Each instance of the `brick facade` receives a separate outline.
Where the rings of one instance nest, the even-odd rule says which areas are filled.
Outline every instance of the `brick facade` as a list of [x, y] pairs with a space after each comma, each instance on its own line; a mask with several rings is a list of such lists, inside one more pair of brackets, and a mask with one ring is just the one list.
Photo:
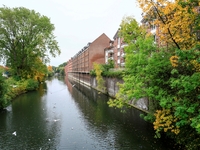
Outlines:
[[89, 73], [93, 68], [93, 63], [95, 62], [100, 64], [104, 64], [105, 62], [104, 51], [105, 47], [108, 47], [109, 45], [109, 41], [110, 41], [109, 37], [105, 34], [104, 33], [101, 35], [91, 43], [89, 43], [80, 51], [73, 57], [70, 59], [65, 67], [65, 72], [66, 74], [70, 72], [77, 73]]
[[109, 59], [113, 60], [114, 62], [114, 67], [117, 68], [121, 68], [125, 67], [125, 55], [124, 48], [127, 44], [122, 41], [124, 40], [120, 37], [119, 36], [119, 30], [117, 30], [117, 31], [113, 38], [114, 40], [109, 42], [109, 47], [105, 48], [105, 64], [107, 64]]

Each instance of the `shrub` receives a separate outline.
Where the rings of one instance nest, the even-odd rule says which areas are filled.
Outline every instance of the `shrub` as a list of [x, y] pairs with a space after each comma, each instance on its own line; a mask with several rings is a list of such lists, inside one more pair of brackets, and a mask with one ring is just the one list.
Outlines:
[[25, 83], [26, 83], [26, 90], [29, 91], [34, 90], [38, 88], [38, 82], [36, 80], [32, 79], [27, 79]]
[[113, 77], [122, 78], [123, 76], [124, 71], [120, 71], [122, 70], [118, 71], [107, 71], [102, 73], [102, 76], [107, 77]]
[[90, 75], [92, 76], [96, 76], [96, 74], [95, 70], [90, 70]]

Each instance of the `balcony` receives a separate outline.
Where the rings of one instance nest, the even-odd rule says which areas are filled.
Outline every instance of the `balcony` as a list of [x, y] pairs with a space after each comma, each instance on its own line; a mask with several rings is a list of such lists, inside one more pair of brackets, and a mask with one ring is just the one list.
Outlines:
[[123, 63], [125, 62], [121, 63], [121, 67], [125, 67], [125, 63]]
[[117, 56], [120, 56], [120, 52], [117, 52]]
[[121, 46], [121, 48], [123, 48], [129, 45], [125, 43], [124, 42]]
[[114, 58], [113, 57], [109, 57], [108, 60], [114, 60]]
[[122, 53], [121, 56], [124, 57], [125, 57], [125, 53]]
[[108, 54], [113, 53], [114, 53], [112, 49], [107, 51]]
[[118, 58], [117, 63], [120, 64], [120, 59], [119, 60]]

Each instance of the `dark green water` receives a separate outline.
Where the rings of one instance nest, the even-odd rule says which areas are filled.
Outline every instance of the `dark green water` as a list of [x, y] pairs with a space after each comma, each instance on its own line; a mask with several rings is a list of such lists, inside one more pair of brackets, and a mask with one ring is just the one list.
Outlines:
[[[38, 91], [36, 91], [24, 94], [16, 98], [13, 102], [7, 109], [8, 110], [0, 113], [0, 150], [169, 150], [173, 149], [167, 140], [154, 138], [154, 132], [151, 124], [144, 121], [139, 116], [140, 112], [138, 110], [134, 109], [129, 110], [125, 115], [118, 110], [113, 108], [109, 108], [107, 104], [108, 97], [89, 88], [77, 84], [73, 87], [71, 83], [66, 79], [59, 78], [55, 78], [47, 81], [41, 85]], [[15, 131], [16, 135], [13, 134]]]

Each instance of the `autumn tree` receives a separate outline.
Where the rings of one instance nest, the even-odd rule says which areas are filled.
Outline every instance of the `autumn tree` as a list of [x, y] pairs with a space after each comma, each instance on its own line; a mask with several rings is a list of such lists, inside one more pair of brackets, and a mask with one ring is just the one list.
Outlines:
[[41, 60], [43, 64], [49, 61], [49, 54], [54, 57], [58, 54], [60, 54], [60, 50], [53, 34], [54, 29], [54, 25], [51, 23], [49, 18], [38, 13], [33, 10], [30, 10], [23, 7], [13, 8], [9, 8], [5, 6], [0, 9], [0, 52], [1, 56], [0, 59], [5, 62], [12, 68], [17, 76], [27, 78], [27, 77], [34, 66], [38, 66], [37, 60]]
[[179, 49], [186, 49], [191, 48], [197, 44], [199, 39], [198, 40], [197, 31], [197, 26], [199, 26], [199, 15], [195, 8], [199, 5], [199, 4], [198, 0], [177, 0], [173, 1], [169, 0], [138, 0], [139, 5], [140, 7], [143, 11], [144, 19], [151, 25], [155, 25], [158, 29], [156, 35], [158, 36], [160, 44], [165, 46], [168, 45], [175, 47]]
[[52, 77], [54, 74], [53, 66], [48, 65], [47, 67], [48, 73], [47, 75], [48, 77]]
[[[200, 105], [199, 101], [200, 97], [199, 98], [200, 90], [199, 92], [200, 83], [199, 85], [200, 76], [199, 67], [200, 69], [199, 59], [200, 55], [199, 50], [200, 49], [199, 42], [199, 38], [200, 20], [198, 12], [199, 2], [198, 0], [177, 0], [173, 1], [165, 0], [145, 0], [147, 1], [138, 0], [139, 3], [144, 12], [144, 19], [151, 24], [154, 23], [157, 27], [157, 34], [161, 43], [164, 43], [163, 46], [167, 45], [172, 47], [172, 52], [167, 54], [171, 55], [167, 63], [165, 59], [165, 64], [171, 62], [171, 68], [169, 64], [165, 67], [164, 62], [161, 66], [165, 72], [157, 72], [158, 63], [156, 59], [152, 59], [154, 63], [151, 67], [152, 72], [147, 70], [146, 73], [151, 75], [150, 83], [147, 92], [150, 99], [155, 99], [158, 103], [158, 107], [155, 109], [153, 122], [157, 137], [159, 137], [161, 132], [165, 132], [176, 140], [176, 142], [191, 150], [200, 148], [199, 141], [200, 143], [200, 116], [199, 109]], [[164, 69], [168, 66], [168, 71]], [[154, 55], [159, 55], [159, 53]]]
[[96, 75], [97, 84], [97, 88], [103, 92], [105, 91], [105, 85], [104, 87], [105, 81], [104, 81], [102, 76], [103, 68], [102, 70], [102, 65], [97, 63], [95, 63], [93, 64]]
[[30, 77], [36, 79], [36, 80], [42, 82], [40, 81], [44, 81], [45, 78], [48, 73], [48, 71], [46, 65], [40, 60], [42, 59], [36, 58], [36, 60], [34, 66], [31, 67], [31, 71], [29, 73]]
[[[167, 49], [160, 47], [158, 51], [151, 35], [147, 34], [143, 28], [138, 25], [134, 18], [129, 17], [124, 19], [120, 25], [120, 34], [127, 43], [128, 45], [125, 49], [126, 56], [125, 71], [123, 79], [124, 83], [120, 85], [119, 91], [116, 95], [116, 99], [112, 100], [109, 100], [108, 104], [113, 107], [123, 108], [132, 101], [136, 101], [141, 98], [147, 97], [149, 102], [149, 112], [144, 118], [144, 119], [152, 122], [156, 133], [156, 137], [160, 137], [162, 132], [166, 132], [168, 136], [172, 137], [178, 143], [185, 146], [186, 148], [191, 150], [200, 148], [200, 115], [199, 111], [200, 103], [199, 101], [200, 97], [200, 89], [199, 91], [200, 83], [200, 69], [199, 60], [200, 54], [197, 46], [187, 50], [175, 49]], [[172, 60], [174, 65], [171, 65], [170, 58], [175, 55]]]
[[48, 68], [48, 71], [52, 72], [53, 71], [52, 66], [49, 65], [47, 68]]

